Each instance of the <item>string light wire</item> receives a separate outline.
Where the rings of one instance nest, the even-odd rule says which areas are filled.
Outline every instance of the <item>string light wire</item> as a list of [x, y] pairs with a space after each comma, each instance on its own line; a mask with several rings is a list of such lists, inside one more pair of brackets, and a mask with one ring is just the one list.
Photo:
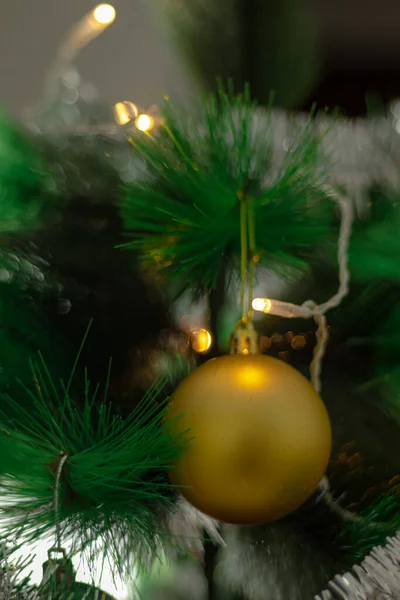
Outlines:
[[350, 274], [348, 263], [348, 251], [352, 229], [354, 214], [352, 203], [349, 199], [329, 190], [330, 197], [337, 201], [341, 214], [341, 220], [338, 239], [338, 248], [337, 253], [339, 286], [337, 292], [323, 304], [318, 305], [310, 299], [301, 305], [294, 304], [268, 298], [255, 298], [252, 303], [254, 310], [286, 318], [295, 318], [314, 319], [317, 325], [317, 330], [316, 334], [317, 342], [314, 348], [313, 359], [310, 367], [312, 384], [319, 393], [321, 389], [321, 378], [322, 364], [329, 338], [329, 335], [325, 313], [339, 305], [349, 292]]
[[[50, 105], [58, 96], [60, 80], [70, 72], [72, 63], [76, 58], [82, 49], [104, 32], [114, 21], [116, 17], [116, 12], [114, 7], [109, 4], [100, 4], [93, 9], [74, 25], [60, 45], [56, 54], [56, 58], [45, 79], [43, 104], [46, 106]], [[28, 119], [32, 118], [36, 112], [37, 108], [27, 110]]]
[[[339, 305], [349, 292], [350, 274], [348, 263], [348, 252], [354, 216], [353, 206], [349, 198], [336, 193], [331, 190], [327, 190], [329, 197], [336, 201], [340, 209], [341, 217], [338, 239], [337, 252], [339, 287], [336, 293], [323, 304], [318, 305], [310, 299], [301, 305], [294, 304], [266, 298], [255, 298], [252, 304], [254, 310], [286, 318], [302, 318], [306, 319], [313, 318], [317, 325], [316, 342], [313, 353], [313, 357], [310, 367], [311, 383], [319, 394], [322, 388], [321, 377], [323, 361], [329, 339], [329, 333], [325, 313]], [[319, 485], [321, 496], [330, 509], [345, 521], [358, 521], [362, 519], [355, 514], [340, 507], [331, 493], [328, 479], [325, 475]]]

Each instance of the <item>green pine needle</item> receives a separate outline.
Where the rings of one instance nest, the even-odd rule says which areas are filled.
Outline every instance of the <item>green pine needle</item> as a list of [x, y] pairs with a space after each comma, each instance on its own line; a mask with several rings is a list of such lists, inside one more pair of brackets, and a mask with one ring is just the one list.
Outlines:
[[54, 491], [56, 470], [63, 452], [68, 457], [62, 472], [59, 494], [60, 516], [63, 542], [72, 541], [75, 552], [84, 553], [90, 562], [98, 556], [98, 544], [102, 546], [106, 557], [122, 571], [128, 547], [137, 553], [140, 567], [141, 559], [159, 551], [161, 520], [174, 505], [174, 490], [167, 480], [166, 472], [171, 464], [184, 449], [186, 440], [172, 436], [163, 421], [164, 407], [158, 400], [163, 388], [160, 382], [154, 385], [126, 421], [111, 414], [109, 404], [95, 402], [100, 391], [85, 377], [83, 405], [80, 409], [70, 394], [70, 383], [55, 383], [41, 356], [36, 364], [31, 363], [34, 390], [21, 383], [21, 396], [17, 399], [2, 393], [0, 415], [0, 483], [5, 510], [0, 511], [0, 516], [6, 524], [9, 534], [27, 542], [35, 541], [42, 536], [55, 535]]
[[[369, 218], [360, 224], [354, 234], [350, 249], [350, 265], [353, 279], [363, 288], [354, 304], [354, 316], [363, 320], [363, 331], [367, 331], [374, 354], [374, 372], [371, 380], [365, 387], [375, 389], [380, 408], [400, 424], [400, 371], [398, 365], [400, 314], [399, 304], [400, 296], [400, 274], [398, 264], [398, 258], [400, 251], [400, 239], [398, 234], [400, 223], [400, 196], [398, 191], [380, 190], [371, 194], [370, 212]], [[362, 298], [368, 301], [363, 305]]]
[[400, 251], [400, 239], [398, 234], [400, 223], [400, 193], [382, 193], [376, 200], [372, 207], [374, 211], [370, 219], [354, 234], [350, 250], [350, 261], [353, 277], [360, 281], [366, 282], [387, 282], [399, 284], [400, 280], [400, 275], [397, 258]]
[[361, 562], [365, 557], [374, 547], [385, 544], [388, 537], [393, 536], [400, 528], [400, 494], [397, 488], [383, 495], [371, 506], [358, 514], [362, 517], [362, 521], [353, 522], [348, 524], [344, 532], [346, 543], [351, 560]]
[[164, 267], [187, 288], [214, 289], [224, 261], [238, 262], [240, 255], [240, 194], [244, 193], [252, 205], [255, 219], [257, 253], [265, 266], [274, 270], [307, 268], [307, 256], [328, 234], [330, 207], [321, 188], [324, 176], [316, 164], [319, 141], [308, 127], [286, 154], [277, 172], [272, 154], [274, 144], [270, 113], [258, 113], [247, 91], [238, 97], [220, 91], [219, 95], [212, 95], [204, 99], [200, 121], [196, 122], [166, 102], [163, 113], [164, 125], [156, 135], [137, 135], [132, 143], [143, 159], [147, 169], [146, 174], [130, 186], [122, 205], [122, 215], [129, 242], [124, 246], [141, 250], [146, 262]]

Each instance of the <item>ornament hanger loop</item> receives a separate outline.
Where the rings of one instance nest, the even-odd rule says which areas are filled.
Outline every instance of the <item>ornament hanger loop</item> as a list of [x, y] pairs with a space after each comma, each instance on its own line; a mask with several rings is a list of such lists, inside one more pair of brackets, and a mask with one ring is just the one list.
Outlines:
[[248, 193], [248, 188], [251, 182], [248, 180], [245, 184], [242, 190], [239, 191], [237, 195], [240, 202], [241, 261], [240, 275], [241, 283], [241, 299], [242, 321], [244, 323], [253, 319], [253, 306], [252, 308], [255, 269], [256, 265], [259, 260], [256, 249], [256, 233], [254, 212], [252, 199]]
[[55, 546], [49, 550], [49, 558], [51, 553], [61, 553], [65, 556], [65, 550], [61, 546], [61, 540], [62, 534], [61, 530], [60, 515], [59, 505], [60, 495], [60, 484], [62, 472], [64, 466], [68, 458], [66, 454], [61, 453], [59, 462], [57, 467], [56, 474], [54, 492], [54, 497], [53, 504], [55, 516], [55, 525], [56, 537]]
[[62, 559], [65, 560], [67, 559], [67, 554], [65, 549], [61, 547], [58, 547], [54, 546], [48, 550], [48, 559], [51, 560], [53, 559], [53, 555], [60, 554], [62, 555]]

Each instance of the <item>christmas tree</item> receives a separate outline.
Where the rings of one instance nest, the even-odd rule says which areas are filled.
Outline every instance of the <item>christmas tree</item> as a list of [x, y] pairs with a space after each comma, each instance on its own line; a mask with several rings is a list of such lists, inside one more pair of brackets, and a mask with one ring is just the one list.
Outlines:
[[[129, 598], [215, 600], [400, 598], [399, 493], [399, 416], [398, 309], [399, 138], [390, 119], [352, 122], [326, 113], [289, 114], [274, 107], [294, 108], [302, 102], [317, 71], [314, 37], [293, 23], [297, 4], [287, 0], [276, 10], [275, 31], [296, 31], [303, 41], [307, 68], [299, 71], [297, 52], [287, 50], [284, 63], [271, 61], [267, 77], [261, 77], [270, 51], [268, 2], [225, 2], [215, 8], [196, 1], [168, 6], [173, 31], [203, 88], [202, 101], [184, 108], [166, 96], [159, 109], [140, 109], [132, 101], [109, 106], [87, 94], [72, 63], [80, 49], [114, 22], [115, 10], [109, 5], [100, 5], [79, 22], [61, 47], [46, 86], [45, 100], [21, 127], [2, 115], [0, 123], [0, 262], [1, 365], [0, 376], [0, 473], [2, 537], [0, 593], [4, 599], [101, 596], [101, 570], [107, 568], [115, 579], [129, 583]], [[31, 560], [24, 555], [26, 545], [46, 547], [42, 581], [33, 583], [25, 576]], [[90, 583], [78, 583], [76, 571], [81, 561], [91, 573]], [[75, 103], [61, 101], [64, 90], [74, 90]], [[215, 32], [222, 20], [230, 23], [219, 37]], [[289, 90], [286, 84], [290, 73], [296, 73]]]

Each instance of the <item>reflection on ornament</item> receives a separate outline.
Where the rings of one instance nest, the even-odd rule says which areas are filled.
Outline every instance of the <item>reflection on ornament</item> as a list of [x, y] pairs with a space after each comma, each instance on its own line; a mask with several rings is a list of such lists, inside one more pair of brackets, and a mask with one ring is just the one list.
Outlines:
[[115, 8], [109, 4], [100, 4], [93, 10], [93, 15], [95, 19], [99, 24], [106, 25], [112, 24], [115, 20], [116, 14]]
[[207, 352], [211, 349], [212, 345], [212, 337], [211, 333], [207, 330], [203, 328], [195, 329], [191, 334], [190, 339], [191, 346], [194, 351], [201, 354]]
[[323, 402], [309, 382], [295, 369], [283, 362], [263, 355], [232, 355], [210, 360], [192, 373], [180, 384], [172, 396], [167, 416], [175, 433], [189, 430], [193, 440], [185, 453], [169, 472], [173, 484], [179, 486], [182, 494], [199, 510], [219, 520], [231, 523], [248, 524], [277, 520], [297, 509], [315, 490], [326, 469], [331, 449], [331, 431], [329, 419]]
[[154, 125], [154, 120], [150, 115], [142, 113], [135, 120], [135, 125], [137, 129], [144, 132], [152, 129]]

